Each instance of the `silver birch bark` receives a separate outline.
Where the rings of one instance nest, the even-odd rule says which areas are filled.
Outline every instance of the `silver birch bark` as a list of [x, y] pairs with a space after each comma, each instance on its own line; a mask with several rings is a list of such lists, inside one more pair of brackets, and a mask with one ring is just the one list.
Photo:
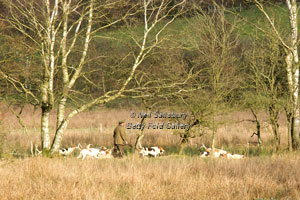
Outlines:
[[[286, 57], [287, 70], [290, 74], [292, 71], [292, 75], [288, 74], [288, 78], [289, 80], [292, 76], [291, 92], [293, 109], [293, 121], [292, 134], [293, 132], [292, 139], [292, 145], [294, 149], [298, 149], [299, 147], [299, 125], [300, 119], [299, 110], [298, 99], [299, 91], [298, 87], [299, 83], [299, 65], [298, 50], [297, 45], [298, 41], [297, 14], [297, 4], [296, 0], [286, 0], [287, 6], [288, 6], [290, 22], [291, 26], [291, 45], [290, 50]], [[291, 82], [291, 80], [288, 81]]]
[[270, 24], [276, 36], [281, 43], [285, 49], [286, 55], [286, 59], [285, 57], [287, 76], [289, 89], [290, 103], [292, 107], [292, 121], [290, 131], [292, 135], [291, 140], [292, 138], [292, 145], [294, 149], [299, 149], [299, 133], [300, 117], [298, 100], [299, 92], [298, 86], [299, 84], [299, 61], [297, 43], [298, 45], [298, 30], [297, 26], [298, 22], [297, 11], [297, 4], [296, 0], [286, 0], [286, 4], [288, 8], [289, 16], [289, 20], [291, 31], [290, 37], [288, 37], [289, 41], [285, 42], [279, 33], [275, 26], [274, 21], [272, 21], [270, 17], [264, 9], [262, 4], [257, 0], [255, 0], [256, 5], [265, 16]]
[[[62, 139], [62, 136], [66, 126], [67, 126], [68, 122], [62, 124], [64, 119], [65, 112], [65, 108], [68, 96], [69, 90], [72, 88], [79, 76], [83, 67], [87, 53], [90, 40], [91, 34], [93, 15], [93, 11], [94, 1], [92, 0], [90, 4], [88, 23], [85, 40], [84, 47], [80, 61], [80, 62], [75, 72], [71, 78], [69, 82], [69, 78], [67, 66], [67, 57], [68, 57], [66, 49], [67, 28], [68, 18], [69, 6], [66, 2], [64, 5], [64, 11], [65, 17], [63, 30], [62, 49], [62, 61], [63, 79], [64, 83], [62, 95], [62, 99], [60, 100], [58, 108], [57, 123], [56, 133], [52, 144], [52, 149], [58, 150], [60, 144]], [[80, 20], [79, 27], [81, 23], [81, 21]], [[75, 40], [76, 38], [76, 34], [74, 39]]]
[[[139, 66], [154, 48], [161, 44], [164, 38], [160, 38], [161, 33], [167, 28], [182, 11], [182, 7], [186, 0], [181, 0], [176, 5], [170, 4], [171, 0], [165, 1], [159, 1], [158, 4], [152, 0], [143, 0], [144, 22], [144, 33], [140, 41], [133, 39], [139, 50], [134, 56], [134, 61], [131, 68], [119, 89], [106, 91], [103, 96], [98, 97], [76, 109], [72, 111], [65, 117], [66, 104], [69, 99], [69, 95], [78, 78], [82, 76], [82, 71], [87, 61], [86, 58], [90, 42], [94, 33], [98, 31], [106, 28], [122, 20], [126, 17], [137, 13], [130, 9], [124, 16], [92, 31], [93, 17], [93, 12], [105, 5], [98, 5], [96, 0], [86, 1], [58, 0], [46, 0], [38, 3], [34, 1], [19, 1], [13, 2], [9, 0], [5, 2], [10, 5], [11, 18], [8, 20], [12, 26], [35, 44], [34, 48], [39, 50], [43, 64], [43, 77], [41, 77], [40, 92], [37, 96], [33, 96], [40, 106], [42, 111], [41, 122], [41, 131], [42, 145], [44, 149], [48, 150], [51, 145], [49, 134], [49, 121], [50, 113], [54, 105], [54, 100], [58, 101], [57, 120], [55, 135], [51, 148], [51, 152], [58, 151], [64, 131], [67, 127], [70, 120], [73, 116], [87, 109], [96, 104], [102, 104], [125, 96], [125, 92], [132, 92], [136, 88], [129, 88], [129, 84], [134, 77], [137, 69]], [[82, 35], [84, 38], [81, 56], [77, 66], [72, 66], [72, 73], [68, 71], [68, 57], [73, 52], [78, 50], [74, 49]], [[57, 91], [60, 95], [54, 97], [54, 71], [62, 72], [63, 84], [62, 89], [58, 88]], [[12, 79], [0, 70], [0, 76], [7, 78], [18, 91], [20, 89], [15, 85], [20, 85], [23, 91], [32, 96], [32, 93], [24, 87], [20, 81]], [[81, 27], [82, 22], [87, 18], [87, 26]], [[119, 1], [108, 3], [108, 8]], [[22, 23], [25, 18], [28, 24]], [[148, 37], [151, 31], [153, 37]], [[74, 16], [78, 17], [74, 22]]]
[[[139, 52], [135, 59], [134, 63], [128, 76], [119, 90], [106, 92], [102, 97], [97, 98], [91, 102], [82, 106], [79, 108], [73, 111], [63, 120], [61, 115], [61, 121], [58, 125], [56, 131], [54, 140], [52, 146], [51, 151], [54, 152], [58, 151], [62, 138], [64, 132], [67, 127], [69, 122], [72, 117], [96, 104], [101, 104], [109, 102], [121, 97], [126, 89], [127, 86], [134, 76], [137, 69], [144, 60], [147, 55], [160, 43], [159, 37], [162, 32], [168, 25], [172, 23], [177, 16], [176, 14], [169, 20], [157, 31], [155, 35], [155, 39], [153, 43], [148, 44], [149, 33], [158, 25], [158, 23], [165, 19], [171, 11], [180, 6], [186, 1], [184, 0], [170, 8], [166, 15], [161, 13], [167, 9], [168, 3], [163, 0], [157, 9], [153, 9], [152, 12], [148, 13], [151, 6], [152, 0], [144, 0], [143, 9], [144, 7], [144, 33], [142, 43], [140, 44], [136, 41], [135, 41], [140, 48]], [[89, 20], [85, 40], [84, 48], [80, 62], [75, 72], [68, 83], [66, 90], [66, 95], [73, 86], [80, 75], [82, 69], [84, 65], [85, 60], [91, 35], [92, 18], [93, 12], [93, 8], [91, 3], [89, 14]], [[154, 15], [154, 19], [151, 24], [150, 21]], [[64, 106], [62, 104], [61, 107], [65, 107], [65, 103]]]
[[42, 45], [42, 55], [44, 62], [44, 72], [41, 89], [42, 95], [42, 109], [41, 126], [41, 130], [42, 148], [49, 150], [50, 148], [49, 124], [49, 120], [50, 112], [52, 109], [54, 104], [53, 81], [54, 81], [55, 59], [54, 47], [55, 43], [57, 30], [55, 29], [55, 25], [58, 13], [58, 0], [55, 0], [54, 4], [53, 9], [50, 8], [50, 4], [49, 0], [46, 1], [47, 13], [47, 28], [44, 37], [45, 41]]
[[[71, 5], [71, 1], [67, 2], [67, 1], [63, 3], [63, 22], [64, 20], [63, 27], [63, 35], [60, 46], [61, 46], [62, 56], [62, 66], [63, 84], [62, 97], [59, 102], [57, 116], [57, 122], [56, 129], [59, 129], [58, 128], [64, 119], [65, 115], [65, 107], [68, 99], [69, 89], [70, 91], [69, 80], [69, 76], [67, 62], [68, 57], [72, 50], [78, 38], [79, 34], [80, 27], [83, 20], [83, 15], [80, 17], [77, 23], [74, 35], [74, 37], [69, 48], [67, 46], [67, 42], [69, 31], [71, 30], [68, 26], [68, 20], [70, 12], [70, 9], [76, 10], [77, 6], [75, 8], [71, 8], [70, 3]], [[90, 20], [88, 25], [89, 29], [89, 31], [87, 31], [87, 37], [90, 37], [91, 25], [92, 20]], [[86, 48], [82, 51], [86, 53], [88, 46], [88, 44], [84, 44]], [[91, 1], [91, 5], [90, 9], [94, 9], [93, 8], [94, 1]], [[86, 40], [86, 43], [89, 42], [89, 40]], [[85, 60], [81, 58], [82, 62]]]
[[69, 81], [69, 78], [67, 64], [67, 46], [68, 26], [68, 21], [69, 9], [71, 1], [67, 2], [64, 2], [63, 5], [63, 11], [64, 15], [63, 20], [63, 36], [61, 41], [62, 57], [62, 66], [63, 82], [63, 86], [62, 97], [60, 101], [59, 101], [57, 117], [57, 123], [56, 130], [64, 119], [65, 111], [65, 107], [67, 100], [67, 95], [68, 90], [67, 90], [66, 86]]

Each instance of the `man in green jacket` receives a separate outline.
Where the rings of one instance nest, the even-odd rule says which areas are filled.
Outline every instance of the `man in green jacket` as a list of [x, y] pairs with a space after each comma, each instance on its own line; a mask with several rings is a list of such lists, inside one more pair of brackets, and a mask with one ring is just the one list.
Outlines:
[[119, 121], [119, 125], [114, 129], [114, 147], [117, 152], [121, 158], [122, 157], [124, 156], [124, 146], [128, 143], [126, 139], [126, 134], [124, 126], [124, 121]]

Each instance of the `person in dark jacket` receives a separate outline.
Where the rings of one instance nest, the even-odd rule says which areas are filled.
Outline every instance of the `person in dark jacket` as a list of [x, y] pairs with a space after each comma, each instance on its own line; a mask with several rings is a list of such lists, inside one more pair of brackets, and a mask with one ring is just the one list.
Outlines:
[[117, 154], [121, 157], [125, 156], [124, 155], [124, 146], [128, 144], [127, 140], [126, 139], [126, 134], [124, 125], [124, 121], [119, 121], [119, 125], [114, 129], [114, 136], [113, 134], [114, 142], [114, 147]]

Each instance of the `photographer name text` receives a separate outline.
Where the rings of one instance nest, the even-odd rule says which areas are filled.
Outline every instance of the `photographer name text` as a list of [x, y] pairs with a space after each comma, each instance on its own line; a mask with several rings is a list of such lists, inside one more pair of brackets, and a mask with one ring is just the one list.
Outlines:
[[143, 112], [139, 112], [137, 113], [132, 111], [130, 114], [130, 115], [131, 118], [135, 118], [137, 115], [137, 118], [168, 118], [182, 118], [184, 121], [187, 118], [188, 114], [189, 113], [183, 113], [167, 112], [162, 112], [162, 113], [157, 111], [155, 112], [149, 112], [145, 113]]

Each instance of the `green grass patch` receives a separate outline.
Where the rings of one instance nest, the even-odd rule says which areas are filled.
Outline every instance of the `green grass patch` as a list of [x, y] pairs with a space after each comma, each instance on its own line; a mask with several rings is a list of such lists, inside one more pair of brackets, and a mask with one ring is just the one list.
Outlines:
[[[272, 31], [270, 25], [268, 21], [262, 12], [255, 6], [251, 6], [251, 8], [239, 12], [232, 10], [227, 10], [230, 12], [226, 12], [225, 16], [229, 23], [234, 23], [235, 19], [239, 19], [237, 25], [237, 31], [236, 33], [240, 35], [242, 39], [246, 39], [257, 33], [257, 30], [262, 37], [263, 35], [256, 27], [256, 26], [268, 32]], [[121, 27], [107, 30], [103, 31], [96, 35], [95, 41], [99, 43], [99, 44], [103, 43], [103, 38], [106, 38], [110, 40], [109, 44], [112, 49], [118, 49], [127, 48], [130, 46], [134, 46], [136, 45], [132, 37], [133, 37], [140, 43], [141, 43], [144, 31], [144, 25], [140, 24], [130, 28], [130, 30], [126, 27]], [[161, 35], [161, 37], [167, 36], [172, 36], [172, 40], [178, 43], [187, 44], [187, 37], [192, 37], [188, 34], [192, 33], [189, 31], [199, 26], [199, 20], [203, 20], [203, 16], [199, 15], [194, 17], [187, 18], [181, 17], [177, 18], [174, 22], [169, 25]], [[267, 6], [266, 5], [265, 10], [273, 21], [278, 29], [280, 34], [284, 35], [287, 31], [290, 26], [289, 21], [288, 10], [285, 4], [277, 4], [279, 5]], [[149, 35], [150, 40], [154, 39], [156, 32], [162, 27], [165, 22], [160, 22], [157, 26]]]

